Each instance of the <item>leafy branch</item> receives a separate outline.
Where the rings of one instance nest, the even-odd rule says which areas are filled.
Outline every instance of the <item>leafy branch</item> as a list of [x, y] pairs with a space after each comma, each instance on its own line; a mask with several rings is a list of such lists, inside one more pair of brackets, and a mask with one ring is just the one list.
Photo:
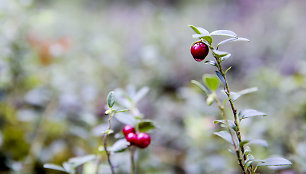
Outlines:
[[[191, 83], [200, 88], [203, 93], [207, 95], [206, 104], [211, 105], [216, 101], [218, 107], [221, 112], [222, 120], [217, 120], [214, 122], [224, 124], [228, 132], [222, 131], [214, 133], [216, 135], [233, 144], [240, 168], [244, 174], [254, 174], [259, 166], [287, 166], [292, 165], [290, 161], [286, 159], [278, 157], [274, 157], [261, 160], [255, 159], [250, 153], [250, 147], [246, 145], [253, 143], [259, 145], [268, 146], [265, 140], [243, 140], [241, 135], [240, 122], [244, 119], [256, 116], [265, 116], [268, 114], [251, 109], [242, 110], [238, 112], [234, 104], [234, 103], [240, 96], [257, 91], [257, 88], [250, 88], [237, 92], [231, 92], [229, 86], [226, 76], [231, 67], [225, 70], [222, 68], [222, 62], [230, 58], [231, 54], [227, 52], [218, 50], [220, 46], [228, 43], [240, 41], [249, 41], [248, 39], [240, 37], [232, 31], [226, 30], [217, 30], [210, 33], [206, 30], [200, 27], [196, 27], [191, 25], [190, 26], [196, 34], [192, 36], [200, 40], [194, 43], [200, 43], [206, 44], [199, 49], [199, 44], [197, 45], [193, 44], [191, 51], [192, 55], [196, 60], [196, 56], [203, 55], [201, 61], [204, 60], [207, 55], [206, 49], [210, 49], [215, 60], [216, 61], [208, 60], [203, 63], [211, 65], [217, 68], [216, 74], [219, 79], [224, 85], [224, 91], [228, 98], [222, 103], [216, 94], [216, 89], [218, 88], [219, 82], [216, 77], [205, 75], [203, 77], [203, 81], [211, 91], [211, 92], [203, 85], [199, 81], [192, 80]], [[228, 101], [233, 114], [234, 120], [227, 120], [224, 107], [226, 100]], [[216, 49], [212, 46], [213, 40], [212, 36], [224, 36], [231, 37], [218, 43]]]

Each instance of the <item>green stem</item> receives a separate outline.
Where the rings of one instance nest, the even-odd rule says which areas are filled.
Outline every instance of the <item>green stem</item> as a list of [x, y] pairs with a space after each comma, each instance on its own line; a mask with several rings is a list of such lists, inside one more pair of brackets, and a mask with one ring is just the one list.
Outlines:
[[132, 146], [130, 148], [130, 155], [131, 165], [130, 174], [135, 174], [135, 167], [134, 154], [134, 150]]
[[[110, 158], [110, 153], [107, 148], [107, 141], [108, 133], [105, 133], [104, 136], [104, 140], [103, 138], [104, 144], [104, 149], [107, 156], [107, 158], [111, 171], [112, 174], [115, 174], [113, 165]], [[111, 121], [113, 114], [112, 112], [109, 116], [108, 121], [108, 130], [107, 128], [108, 132], [111, 128]]]
[[222, 117], [225, 121], [225, 123], [227, 127], [228, 131], [230, 134], [233, 144], [236, 154], [236, 155], [238, 158], [240, 167], [242, 168], [244, 174], [245, 174], [245, 170], [244, 166], [242, 162], [242, 158], [239, 151], [239, 146], [236, 145], [236, 141], [234, 140], [234, 136], [232, 132], [228, 121], [226, 117], [224, 107], [221, 103], [218, 97], [215, 94], [215, 98], [218, 106], [221, 112]]
[[[224, 79], [225, 83], [225, 92], [227, 95], [229, 99], [229, 101], [234, 117], [234, 123], [236, 127], [236, 130], [235, 130], [239, 145], [242, 141], [240, 128], [239, 123], [239, 119], [237, 114], [237, 110], [234, 105], [231, 96], [231, 92], [230, 92], [228, 83], [223, 69], [222, 66], [220, 59], [214, 56], [217, 62], [218, 66], [218, 68], [220, 72]], [[235, 148], [237, 157], [238, 157], [239, 164], [241, 168], [242, 169], [244, 174], [247, 173], [248, 169], [245, 169], [244, 165], [244, 161], [247, 159], [245, 153], [244, 155], [245, 150], [243, 146], [241, 147], [239, 146]]]

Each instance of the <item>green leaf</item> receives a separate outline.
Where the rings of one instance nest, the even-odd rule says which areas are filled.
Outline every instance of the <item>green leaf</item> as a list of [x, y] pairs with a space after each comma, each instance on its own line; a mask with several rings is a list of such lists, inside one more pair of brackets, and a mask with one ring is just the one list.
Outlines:
[[197, 29], [198, 28], [192, 25], [188, 25], [189, 27], [193, 29], [195, 33], [200, 34], [202, 33]]
[[138, 128], [140, 132], [148, 132], [150, 130], [155, 128], [156, 126], [153, 124], [155, 123], [149, 120], [144, 120], [138, 123]]
[[217, 48], [219, 48], [219, 46], [224, 44], [227, 43], [231, 42], [244, 41], [249, 42], [250, 40], [245, 38], [239, 37], [237, 38], [230, 38], [222, 41], [218, 43]]
[[257, 111], [257, 110], [250, 109], [246, 109], [241, 111], [238, 113], [239, 118], [241, 119], [245, 119], [250, 117], [261, 116], [267, 116], [267, 114], [262, 112]]
[[198, 34], [200, 34], [204, 36], [209, 36], [210, 35], [208, 31], [203, 28], [199, 27], [196, 27], [192, 25], [189, 25], [189, 27], [190, 27]]
[[115, 142], [109, 149], [109, 151], [116, 152], [121, 152], [127, 149], [130, 144], [131, 143], [127, 142], [125, 138], [121, 139], [120, 139]]
[[250, 149], [245, 149], [245, 150], [244, 154], [247, 155], [248, 155], [252, 152], [251, 151]]
[[193, 38], [197, 38], [206, 40], [209, 44], [210, 46], [213, 40], [208, 31], [200, 27], [190, 26], [197, 34], [193, 34], [192, 36]]
[[215, 36], [226, 36], [233, 37], [237, 38], [237, 34], [232, 31], [228, 30], [218, 30], [211, 32], [210, 35]]
[[71, 166], [71, 164], [67, 162], [66, 162], [64, 162], [63, 165], [64, 169], [69, 173], [75, 169]]
[[233, 42], [231, 41], [238, 39], [236, 38], [231, 38], [224, 40], [220, 42], [217, 44], [217, 48], [219, 48], [220, 45], [230, 42]]
[[70, 172], [68, 172], [62, 167], [58, 165], [47, 163], [48, 164], [44, 164], [43, 167], [49, 169], [51, 169], [64, 172], [68, 173]]
[[[226, 127], [227, 125], [225, 124], [227, 124], [225, 120], [214, 120], [214, 124], [221, 123], [220, 127], [221, 126], [222, 127]], [[233, 120], [227, 120], [230, 127], [234, 130], [235, 130], [236, 126]]]
[[109, 108], [113, 107], [113, 106], [115, 103], [115, 99], [114, 92], [112, 91], [108, 94], [107, 99], [107, 103], [109, 107]]
[[232, 144], [233, 144], [231, 136], [229, 132], [225, 131], [221, 131], [219, 132], [215, 132], [214, 134], [222, 138], [228, 142]]
[[73, 165], [75, 168], [81, 165], [82, 165], [87, 162], [94, 160], [96, 158], [95, 155], [87, 155], [85, 156], [77, 157], [69, 159], [69, 163], [73, 164]]
[[259, 161], [258, 166], [281, 166], [292, 165], [292, 163], [288, 160], [284, 158], [280, 157], [270, 157], [272, 158], [268, 158], [261, 161]]
[[126, 112], [119, 112], [121, 113], [117, 113], [115, 116], [116, 119], [120, 122], [124, 124], [135, 125], [136, 123], [136, 117], [131, 115], [130, 113]]
[[230, 53], [226, 55], [220, 58], [220, 59], [222, 62], [227, 60], [227, 59], [231, 57], [231, 54]]
[[220, 80], [223, 84], [225, 87], [226, 83], [225, 80], [221, 73], [219, 71], [215, 71], [216, 74]]
[[211, 36], [202, 36], [204, 37], [200, 37], [202, 38], [208, 42], [209, 44], [210, 45], [211, 45], [213, 40]]
[[219, 81], [217, 77], [216, 76], [208, 75], [204, 75], [202, 78], [204, 83], [213, 91], [217, 91], [215, 90], [217, 89], [219, 85]]
[[251, 87], [253, 88], [248, 88], [240, 91], [238, 92], [231, 92], [231, 96], [233, 101], [236, 101], [240, 96], [244, 95], [258, 91], [258, 88], [256, 87]]
[[222, 51], [216, 50], [214, 50], [212, 51], [214, 56], [218, 58], [223, 57], [229, 54], [230, 53]]
[[217, 67], [217, 63], [213, 61], [209, 60], [208, 60], [203, 63], [208, 64], [209, 64], [213, 66]]
[[142, 88], [137, 92], [133, 98], [134, 103], [136, 103], [142, 99], [149, 91], [149, 87], [144, 87]]
[[245, 167], [247, 169], [250, 167], [253, 162], [252, 160], [248, 160], [247, 162], [246, 160]]
[[191, 80], [191, 83], [198, 87], [199, 88], [207, 95], [208, 95], [208, 90], [205, 88], [207, 87], [205, 87], [199, 82], [195, 80]]
[[241, 141], [239, 144], [240, 148], [241, 148], [245, 145], [249, 143], [249, 141], [248, 140], [244, 140], [245, 141]]
[[268, 147], [268, 143], [264, 140], [262, 139], [251, 139], [253, 140], [249, 140], [248, 144], [250, 144], [259, 145], [264, 147]]
[[107, 134], [108, 135], [113, 133], [115, 131], [111, 130], [107, 130], [103, 132], [103, 134]]

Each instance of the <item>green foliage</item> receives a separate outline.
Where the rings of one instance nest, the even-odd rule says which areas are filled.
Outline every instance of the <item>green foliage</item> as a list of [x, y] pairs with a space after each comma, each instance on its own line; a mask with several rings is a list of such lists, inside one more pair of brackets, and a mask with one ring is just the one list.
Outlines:
[[147, 132], [151, 130], [156, 128], [156, 127], [153, 121], [149, 120], [143, 120], [139, 122], [137, 126], [140, 133], [141, 132]]
[[195, 80], [191, 80], [191, 83], [198, 87], [198, 88], [202, 90], [202, 92], [204, 92], [207, 96], [209, 92], [208, 91], [206, 88], [207, 87], [205, 87], [199, 82]]
[[46, 168], [50, 169], [64, 172], [69, 173], [75, 173], [76, 168], [86, 163], [95, 159], [96, 157], [93, 155], [87, 155], [85, 156], [77, 157], [69, 159], [69, 161], [63, 163], [63, 167], [62, 167], [58, 165], [52, 164], [46, 163], [48, 164], [44, 164], [44, 168]]
[[216, 90], [219, 86], [219, 81], [217, 77], [215, 76], [208, 75], [204, 75], [203, 77], [203, 81], [209, 88], [210, 89], [213, 91], [217, 91]]
[[120, 139], [115, 142], [109, 149], [109, 151], [114, 152], [116, 153], [125, 151], [129, 146], [130, 144], [131, 143], [127, 142], [125, 138], [121, 139]]
[[210, 33], [211, 36], [227, 36], [237, 38], [238, 37], [237, 34], [232, 31], [228, 30], [217, 30]]
[[270, 158], [269, 158], [262, 160], [258, 162], [258, 166], [281, 166], [292, 165], [292, 163], [288, 160], [284, 158], [280, 157], [272, 157]]
[[115, 99], [114, 92], [112, 91], [108, 94], [107, 99], [107, 103], [110, 109], [111, 108], [112, 108], [115, 103]]

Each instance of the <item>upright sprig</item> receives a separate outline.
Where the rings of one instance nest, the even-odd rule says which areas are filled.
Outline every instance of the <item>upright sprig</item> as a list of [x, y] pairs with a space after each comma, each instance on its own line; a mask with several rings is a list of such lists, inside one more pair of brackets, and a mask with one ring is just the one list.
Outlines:
[[[222, 118], [224, 120], [217, 120], [213, 123], [219, 123], [227, 130], [213, 133], [232, 144], [240, 167], [243, 174], [255, 174], [258, 166], [287, 166], [292, 164], [289, 160], [279, 157], [273, 157], [262, 160], [256, 159], [251, 155], [250, 144], [257, 144], [267, 146], [267, 142], [260, 139], [243, 139], [241, 134], [240, 123], [244, 119], [256, 116], [266, 116], [267, 114], [252, 109], [238, 110], [234, 103], [240, 96], [257, 91], [257, 88], [250, 88], [237, 92], [231, 92], [226, 75], [230, 68], [224, 70], [222, 63], [232, 56], [229, 52], [221, 51], [219, 50], [220, 46], [228, 43], [240, 41], [249, 41], [248, 39], [240, 37], [232, 31], [228, 30], [217, 30], [210, 33], [203, 28], [190, 25], [190, 26], [196, 34], [193, 34], [193, 37], [199, 39], [191, 45], [191, 54], [198, 63], [204, 60], [208, 54], [209, 50], [211, 50], [214, 60], [208, 60], [204, 61], [205, 64], [209, 64], [217, 68], [215, 72], [217, 76], [208, 75], [204, 75], [203, 78], [204, 85], [197, 81], [193, 80], [191, 82], [202, 90], [207, 96], [206, 104], [210, 105], [216, 102], [218, 107], [221, 112]], [[227, 97], [222, 103], [216, 93], [219, 83], [218, 78], [222, 83]], [[225, 107], [226, 100], [229, 104], [233, 115], [233, 120], [229, 120], [226, 118]], [[213, 36], [225, 36], [229, 38], [219, 42], [215, 47], [213, 44]]]
[[113, 133], [113, 131], [111, 129], [111, 120], [113, 117], [116, 111], [116, 110], [111, 107], [113, 107], [115, 103], [115, 99], [114, 92], [112, 91], [108, 94], [107, 99], [107, 104], [109, 108], [105, 113], [105, 114], [109, 116], [108, 121], [108, 127], [106, 131], [104, 132], [104, 136], [103, 140], [105, 153], [106, 153], [108, 162], [111, 170], [112, 174], [115, 174], [114, 167], [111, 161], [110, 152], [108, 151], [107, 144], [107, 138], [109, 134]]

